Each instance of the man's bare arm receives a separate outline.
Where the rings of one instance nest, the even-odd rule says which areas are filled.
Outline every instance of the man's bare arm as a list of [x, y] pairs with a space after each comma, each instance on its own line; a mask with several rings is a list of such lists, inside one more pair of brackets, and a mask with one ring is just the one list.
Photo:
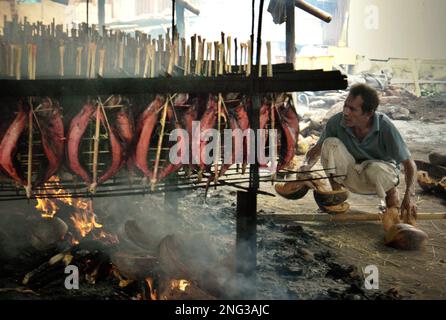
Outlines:
[[415, 164], [413, 160], [409, 159], [402, 162], [402, 164], [404, 167], [406, 188], [404, 197], [401, 205], [402, 211], [402, 216], [405, 223], [409, 223], [413, 224], [413, 221], [416, 217], [416, 213], [417, 209], [416, 204], [414, 199], [415, 193], [415, 180], [417, 169]]
[[405, 181], [406, 185], [405, 196], [409, 195], [414, 196], [415, 194], [415, 180], [417, 169], [415, 163], [412, 159], [410, 159], [402, 162], [403, 168], [404, 166], [405, 176]]

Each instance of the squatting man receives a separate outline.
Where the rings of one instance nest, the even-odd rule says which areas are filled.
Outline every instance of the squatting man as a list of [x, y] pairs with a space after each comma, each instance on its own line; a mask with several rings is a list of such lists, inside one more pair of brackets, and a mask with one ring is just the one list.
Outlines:
[[[414, 182], [416, 175], [416, 166], [404, 140], [399, 132], [391, 121], [386, 115], [376, 111], [379, 104], [378, 92], [365, 84], [360, 84], [351, 87], [344, 105], [343, 111], [331, 117], [328, 121], [317, 143], [307, 153], [300, 171], [309, 171], [319, 159], [329, 178], [330, 183], [333, 190], [338, 190], [344, 187], [352, 192], [362, 194], [377, 194], [386, 204], [384, 211], [383, 221], [385, 229], [398, 222], [400, 217], [407, 223], [414, 224], [417, 210], [414, 198]], [[406, 189], [401, 204], [397, 188], [399, 182], [400, 164], [404, 167]]]

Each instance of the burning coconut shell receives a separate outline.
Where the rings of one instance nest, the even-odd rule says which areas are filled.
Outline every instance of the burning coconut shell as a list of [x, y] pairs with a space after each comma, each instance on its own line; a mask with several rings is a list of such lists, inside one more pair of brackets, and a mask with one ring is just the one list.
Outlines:
[[385, 235], [384, 241], [385, 245], [398, 249], [405, 250], [417, 250], [424, 246], [428, 239], [428, 235], [423, 231], [409, 224], [400, 223], [392, 225]]
[[418, 183], [423, 190], [427, 192], [431, 192], [432, 191], [436, 188], [437, 184], [437, 181], [431, 178], [427, 172], [425, 171], [418, 171], [417, 174], [417, 179]]
[[308, 192], [310, 188], [307, 182], [305, 181], [293, 181], [289, 182], [283, 183], [278, 183], [275, 185], [275, 189], [278, 194], [287, 199], [294, 200], [300, 199], [304, 197]]
[[341, 214], [347, 212], [351, 206], [346, 202], [340, 204], [332, 206], [319, 206], [321, 210], [327, 213], [332, 214]]
[[385, 231], [390, 231], [391, 227], [400, 223], [400, 213], [398, 208], [393, 207], [391, 208], [387, 208], [383, 215], [382, 219], [383, 227]]
[[66, 223], [58, 217], [52, 218], [33, 218], [29, 220], [31, 228], [30, 237], [30, 241], [33, 247], [38, 250], [44, 250], [54, 245], [59, 241], [63, 239], [68, 230], [68, 227]]
[[343, 203], [347, 200], [349, 192], [345, 189], [337, 190], [331, 190], [329, 191], [318, 188], [313, 191], [314, 198], [319, 207], [326, 207], [335, 206], [339, 205]]
[[111, 257], [112, 263], [116, 266], [120, 273], [129, 279], [138, 280], [143, 280], [149, 277], [153, 277], [158, 270], [159, 263], [157, 258], [145, 253], [131, 253], [119, 251], [114, 253]]

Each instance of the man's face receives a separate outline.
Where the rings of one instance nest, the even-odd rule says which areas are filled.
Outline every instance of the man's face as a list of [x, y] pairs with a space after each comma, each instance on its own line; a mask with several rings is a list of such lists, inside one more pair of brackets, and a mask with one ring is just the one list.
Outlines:
[[345, 125], [348, 127], [361, 127], [367, 125], [372, 115], [371, 113], [363, 113], [362, 108], [363, 102], [363, 98], [359, 95], [355, 97], [349, 95], [346, 100], [344, 106], [343, 113]]

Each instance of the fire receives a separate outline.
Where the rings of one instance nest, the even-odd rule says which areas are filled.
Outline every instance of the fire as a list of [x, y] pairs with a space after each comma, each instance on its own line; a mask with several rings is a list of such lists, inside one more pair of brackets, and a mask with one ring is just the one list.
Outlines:
[[57, 212], [59, 208], [56, 203], [56, 199], [68, 205], [73, 205], [71, 196], [61, 187], [59, 177], [53, 175], [46, 184], [45, 182], [43, 187], [39, 189], [39, 195], [36, 196], [37, 204], [35, 208], [40, 211], [43, 218], [53, 218]]
[[118, 243], [119, 241], [117, 236], [106, 232], [104, 230], [100, 230], [98, 235], [94, 235], [93, 238], [95, 240], [106, 240], [110, 243]]
[[[56, 200], [72, 207], [75, 209], [70, 218], [82, 238], [86, 237], [92, 231], [103, 227], [96, 219], [93, 208], [92, 199], [73, 198], [69, 192], [62, 187], [59, 177], [53, 175], [49, 180], [39, 191], [38, 195], [36, 196], [37, 204], [35, 208], [40, 211], [43, 218], [53, 218], [59, 210]], [[116, 243], [119, 242], [117, 236], [108, 233], [101, 229], [99, 233], [93, 233], [93, 239], [98, 240], [106, 240], [112, 243]], [[79, 243], [78, 239], [73, 239], [71, 243], [76, 244]]]
[[87, 201], [80, 199], [76, 199], [74, 207], [77, 209], [70, 218], [73, 222], [76, 228], [79, 232], [82, 237], [84, 237], [88, 234], [94, 229], [102, 228], [102, 225], [96, 222], [95, 217], [93, 210], [92, 204], [92, 200], [87, 200]]
[[171, 290], [178, 289], [181, 291], [185, 292], [188, 286], [190, 286], [190, 281], [189, 281], [183, 279], [179, 280], [172, 280], [171, 285]]
[[41, 212], [42, 219], [43, 218], [53, 218], [57, 212], [59, 208], [55, 202], [49, 199], [39, 198], [37, 198], [37, 205], [34, 207]]
[[158, 290], [154, 289], [154, 283], [153, 279], [149, 277], [145, 279], [148, 286], [150, 290], [150, 300], [157, 300], [157, 291]]

